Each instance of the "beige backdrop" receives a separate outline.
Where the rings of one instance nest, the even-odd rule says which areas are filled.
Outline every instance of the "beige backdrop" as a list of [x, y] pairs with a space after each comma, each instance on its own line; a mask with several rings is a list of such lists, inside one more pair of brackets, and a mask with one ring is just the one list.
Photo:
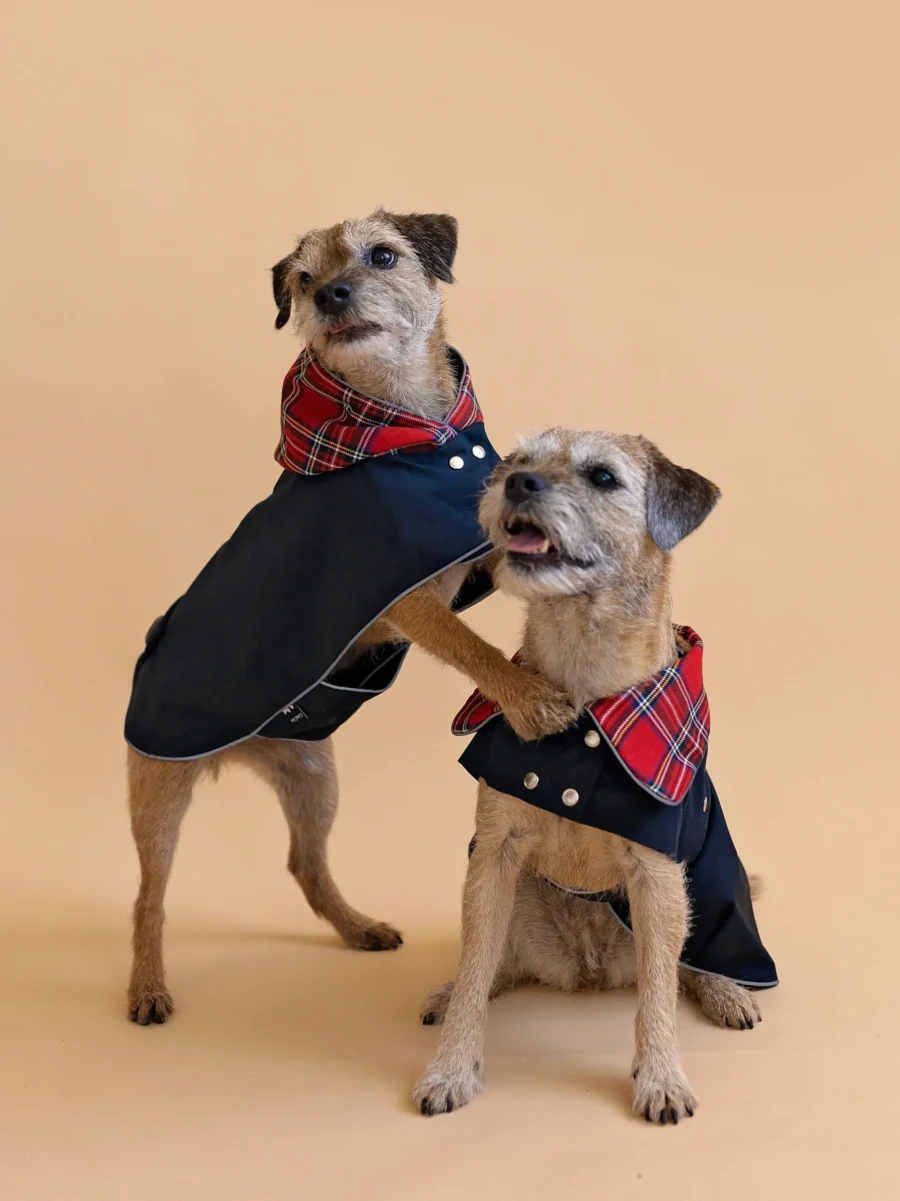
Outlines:
[[[11, 1201], [287, 1197], [336, 1199], [613, 1197], [886, 1198], [898, 1177], [896, 638], [900, 272], [897, 34], [889, 3], [484, 3], [204, 4], [34, 1], [14, 4], [3, 35], [3, 536], [0, 1193]], [[459, 285], [447, 296], [452, 337], [467, 355], [499, 449], [524, 427], [555, 422], [644, 432], [724, 488], [715, 518], [678, 553], [677, 614], [704, 633], [714, 720], [713, 770], [744, 860], [769, 883], [758, 917], [783, 978], [754, 1034], [717, 1031], [684, 1004], [679, 1021], [686, 1064], [703, 1108], [678, 1131], [649, 1129], [627, 1112], [633, 995], [567, 998], [530, 991], [500, 1001], [491, 1013], [486, 1094], [464, 1113], [429, 1123], [411, 1112], [409, 1093], [437, 1038], [414, 1021], [421, 993], [451, 975], [473, 795], [446, 726], [468, 685], [414, 653], [398, 687], [340, 734], [344, 800], [332, 844], [334, 871], [353, 902], [403, 926], [408, 944], [395, 956], [348, 953], [312, 916], [285, 870], [286, 836], [275, 800], [244, 774], [202, 792], [187, 821], [169, 899], [168, 966], [179, 1012], [167, 1028], [135, 1029], [123, 1017], [129, 917], [137, 870], [124, 811], [122, 721], [133, 663], [145, 630], [274, 480], [280, 379], [296, 351], [289, 334], [275, 335], [267, 269], [303, 230], [381, 205], [446, 210], [460, 218]], [[498, 597], [473, 615], [475, 625], [509, 650], [516, 645], [517, 607]]]

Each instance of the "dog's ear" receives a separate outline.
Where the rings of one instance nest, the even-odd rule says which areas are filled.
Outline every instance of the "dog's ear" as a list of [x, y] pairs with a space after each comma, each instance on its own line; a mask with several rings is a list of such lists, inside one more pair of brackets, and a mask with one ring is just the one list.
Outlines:
[[458, 237], [458, 223], [454, 217], [444, 214], [404, 214], [382, 213], [383, 217], [391, 223], [412, 245], [425, 271], [434, 278], [448, 284], [453, 283], [452, 269], [456, 254]]
[[288, 266], [291, 256], [289, 255], [282, 259], [272, 267], [272, 282], [274, 298], [278, 311], [275, 323], [276, 330], [280, 330], [290, 319], [292, 300], [290, 290], [286, 285], [286, 280], [288, 272]]
[[693, 470], [675, 465], [653, 445], [645, 440], [649, 452], [650, 468], [647, 489], [647, 525], [652, 538], [661, 549], [669, 551], [701, 525], [715, 506], [721, 494], [717, 486]]

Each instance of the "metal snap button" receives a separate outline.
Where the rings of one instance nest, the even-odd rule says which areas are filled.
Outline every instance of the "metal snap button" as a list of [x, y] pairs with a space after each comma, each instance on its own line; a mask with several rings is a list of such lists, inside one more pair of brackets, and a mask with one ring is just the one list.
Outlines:
[[599, 733], [595, 730], [588, 730], [584, 737], [584, 742], [588, 747], [595, 748], [599, 745], [601, 740]]
[[464, 461], [461, 456], [455, 455], [449, 459], [449, 466], [455, 470], [461, 470], [464, 466]]
[[472, 446], [472, 453], [475, 458], [480, 459], [484, 459], [486, 455], [486, 452], [483, 446], [478, 445]]
[[539, 782], [539, 776], [533, 772], [528, 772], [525, 776], [523, 781], [525, 788], [532, 790], [538, 786]]
[[562, 801], [565, 806], [572, 807], [576, 805], [579, 800], [579, 793], [574, 789], [568, 788], [562, 794]]

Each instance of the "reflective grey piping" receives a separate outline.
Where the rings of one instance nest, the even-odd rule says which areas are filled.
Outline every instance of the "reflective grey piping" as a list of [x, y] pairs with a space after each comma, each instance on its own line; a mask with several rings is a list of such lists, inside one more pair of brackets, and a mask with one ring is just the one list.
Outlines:
[[330, 683], [326, 680], [321, 681], [321, 687], [341, 692], [356, 693], [362, 693], [373, 696], [387, 691], [391, 685], [381, 689], [373, 689], [365, 687], [366, 682], [379, 671], [393, 662], [398, 655], [405, 654], [411, 644], [406, 643], [397, 646], [396, 650], [370, 671], [366, 677], [361, 681], [360, 685], [355, 687], [345, 686]]
[[[396, 603], [453, 567], [465, 563], [475, 564], [492, 553], [494, 544], [486, 540], [477, 547], [440, 568], [395, 597], [368, 623], [357, 632], [319, 679], [291, 700], [279, 706], [273, 714], [251, 732], [229, 743], [200, 754], [176, 757], [151, 755], [126, 740], [126, 744], [144, 757], [161, 761], [178, 762], [198, 761], [232, 748], [255, 736], [284, 709], [299, 702], [306, 695], [321, 684], [334, 669], [353, 644]], [[299, 738], [282, 741], [304, 741]]]

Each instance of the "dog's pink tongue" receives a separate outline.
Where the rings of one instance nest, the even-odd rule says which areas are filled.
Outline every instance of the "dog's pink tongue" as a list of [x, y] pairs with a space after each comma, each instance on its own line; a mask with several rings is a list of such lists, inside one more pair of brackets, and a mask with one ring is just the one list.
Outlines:
[[510, 535], [507, 544], [507, 550], [517, 553], [530, 554], [540, 554], [546, 549], [547, 539], [541, 532], [535, 529], [523, 531]]

